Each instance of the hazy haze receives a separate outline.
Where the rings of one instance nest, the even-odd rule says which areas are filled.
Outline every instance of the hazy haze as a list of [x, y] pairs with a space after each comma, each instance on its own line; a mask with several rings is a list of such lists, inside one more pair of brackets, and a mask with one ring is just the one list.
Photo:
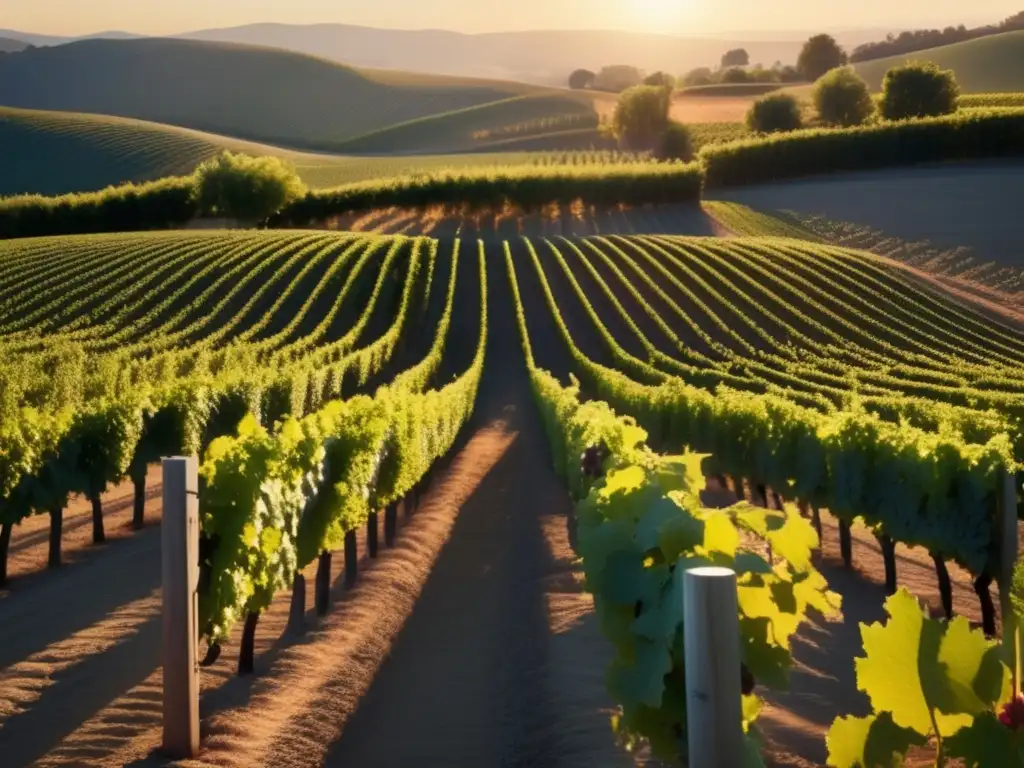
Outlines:
[[340, 0], [149, 0], [0, 0], [0, 26], [44, 34], [77, 35], [112, 29], [148, 34], [171, 34], [211, 27], [221, 27], [259, 22], [308, 23], [334, 22], [403, 29], [435, 28], [472, 32], [533, 29], [615, 29], [659, 32], [692, 36], [738, 30], [765, 32], [862, 27], [921, 27], [965, 23], [969, 25], [995, 22], [1022, 9], [1022, 0], [979, 0], [968, 5], [959, 0], [861, 0], [855, 3], [822, 2], [818, 0], [685, 0], [443, 0], [384, 0], [374, 3], [352, 3]]

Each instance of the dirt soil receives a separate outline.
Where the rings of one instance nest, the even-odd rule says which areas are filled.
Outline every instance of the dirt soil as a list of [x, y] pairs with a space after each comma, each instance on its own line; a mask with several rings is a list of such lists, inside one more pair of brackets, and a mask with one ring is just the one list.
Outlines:
[[970, 247], [981, 261], [991, 261], [1001, 265], [1024, 266], [1024, 252], [1016, 223], [1019, 213], [1019, 201], [1024, 198], [1024, 166], [1018, 161], [963, 163], [847, 174], [723, 191], [720, 198], [766, 211], [790, 210], [842, 222], [849, 222], [879, 230], [890, 236], [910, 240], [927, 240], [940, 249]]

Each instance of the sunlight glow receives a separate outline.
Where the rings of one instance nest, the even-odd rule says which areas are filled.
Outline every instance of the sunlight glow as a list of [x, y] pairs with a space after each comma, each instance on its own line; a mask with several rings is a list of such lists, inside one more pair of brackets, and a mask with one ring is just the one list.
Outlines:
[[659, 31], [667, 33], [675, 32], [680, 25], [690, 16], [690, 0], [626, 0], [640, 25], [648, 27], [652, 31]]

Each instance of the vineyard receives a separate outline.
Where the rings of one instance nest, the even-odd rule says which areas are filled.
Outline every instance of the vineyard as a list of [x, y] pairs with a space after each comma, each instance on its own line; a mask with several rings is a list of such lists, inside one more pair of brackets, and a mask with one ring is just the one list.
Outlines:
[[[339, 560], [347, 589], [374, 580], [375, 558], [399, 544], [465, 450], [480, 435], [480, 418], [502, 413], [528, 435], [531, 419], [544, 429], [558, 476], [577, 505], [579, 557], [604, 633], [615, 645], [608, 690], [623, 712], [615, 727], [627, 742], [646, 738], [656, 754], [674, 758], [684, 746], [685, 708], [676, 640], [682, 625], [676, 561], [728, 563], [740, 572], [744, 663], [761, 689], [784, 685], [800, 627], [841, 607], [811, 555], [836, 525], [846, 566], [853, 563], [852, 541], [878, 540], [888, 595], [902, 583], [897, 545], [926, 554], [947, 619], [968, 604], [989, 637], [1001, 630], [991, 585], [1004, 572], [998, 528], [1001, 490], [1024, 451], [1024, 333], [924, 286], [903, 268], [870, 254], [804, 239], [805, 229], [721, 203], [707, 211], [735, 232], [777, 235], [726, 239], [667, 235], [493, 236], [426, 237], [297, 230], [178, 232], [13, 240], [0, 244], [0, 409], [5, 450], [0, 457], [0, 584], [27, 531], [48, 517], [47, 563], [61, 566], [64, 510], [84, 499], [95, 543], [104, 542], [110, 495], [131, 485], [134, 528], [145, 536], [147, 480], [163, 455], [200, 456], [200, 629], [209, 664], [251, 674], [277, 633], [302, 633], [310, 617], [328, 617]], [[40, 757], [11, 723], [31, 715], [35, 694], [0, 703], [0, 749]], [[231, 742], [231, 705], [219, 704], [212, 750]], [[35, 587], [12, 570], [1, 612]], [[833, 756], [857, 751], [850, 727], [829, 739]], [[708, 491], [754, 503], [717, 510], [703, 507]], [[753, 723], [762, 704], [751, 694], [744, 699], [744, 721]], [[158, 715], [131, 730], [129, 741], [160, 727]], [[350, 741], [331, 755], [360, 755], [361, 745]], [[500, 517], [528, 516], [528, 509], [509, 508]], [[972, 716], [997, 702], [982, 697]], [[451, 546], [471, 534], [456, 527]]]

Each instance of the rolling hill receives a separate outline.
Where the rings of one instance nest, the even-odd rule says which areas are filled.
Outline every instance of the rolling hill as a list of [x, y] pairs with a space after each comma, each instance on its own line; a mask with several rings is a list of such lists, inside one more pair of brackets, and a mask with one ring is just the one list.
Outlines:
[[909, 60], [931, 61], [944, 68], [954, 70], [963, 92], [1013, 92], [1024, 91], [1024, 30], [991, 36], [905, 55], [876, 60], [855, 65], [857, 70], [873, 89], [879, 90], [886, 71]]
[[0, 53], [10, 53], [20, 51], [27, 47], [27, 44], [19, 40], [0, 36]]
[[597, 143], [596, 131], [568, 131], [556, 141], [544, 135], [489, 144], [496, 151], [452, 154], [409, 154], [386, 156], [351, 156], [301, 152], [152, 122], [99, 115], [0, 108], [0, 144], [4, 149], [4, 166], [0, 178], [0, 196], [29, 193], [52, 195], [95, 190], [126, 182], [140, 182], [191, 172], [197, 164], [225, 150], [280, 157], [292, 164], [309, 187], [324, 188], [376, 178], [477, 167], [511, 166], [549, 162], [551, 156], [543, 151], [554, 148], [585, 149]]
[[747, 47], [753, 60], [770, 66], [773, 61], [795, 62], [806, 35], [780, 40], [742, 40], [690, 37], [611, 30], [548, 30], [471, 34], [440, 30], [388, 30], [341, 24], [290, 25], [286, 24], [256, 24], [230, 28], [202, 30], [181, 35], [190, 39], [269, 46], [302, 52], [358, 66], [403, 69], [453, 75], [469, 75], [513, 79], [549, 85], [563, 85], [570, 72], [579, 67], [594, 69], [608, 64], [627, 63], [649, 71], [664, 70], [677, 74], [699, 66], [716, 65], [725, 51], [735, 47]]
[[[155, 38], [132, 40], [89, 40], [30, 50], [0, 58], [0, 104], [11, 107], [90, 113], [130, 117], [302, 149], [332, 150], [346, 140], [409, 121], [518, 98], [524, 114], [502, 109], [500, 118], [513, 124], [539, 117], [532, 96], [542, 99], [546, 116], [581, 113], [590, 109], [585, 95], [517, 83], [361, 70], [310, 56], [276, 49], [220, 43]], [[387, 151], [408, 151], [404, 146], [389, 146]]]

